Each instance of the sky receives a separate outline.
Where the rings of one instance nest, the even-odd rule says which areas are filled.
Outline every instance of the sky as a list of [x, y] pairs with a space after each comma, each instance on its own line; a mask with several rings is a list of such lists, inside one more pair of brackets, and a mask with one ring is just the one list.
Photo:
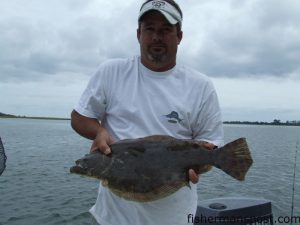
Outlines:
[[[89, 79], [96, 70], [99, 64], [110, 58], [124, 58], [139, 54], [139, 46], [136, 35], [138, 13], [142, 0], [115, 0], [111, 1], [95, 0], [0, 0], [0, 112], [10, 114], [32, 116], [69, 117], [70, 113], [77, 102]], [[285, 120], [300, 120], [300, 0], [177, 0], [183, 12], [183, 38], [178, 50], [177, 63], [193, 67], [211, 78], [217, 90], [224, 120], [257, 121], [266, 121], [271, 122], [275, 119]]]

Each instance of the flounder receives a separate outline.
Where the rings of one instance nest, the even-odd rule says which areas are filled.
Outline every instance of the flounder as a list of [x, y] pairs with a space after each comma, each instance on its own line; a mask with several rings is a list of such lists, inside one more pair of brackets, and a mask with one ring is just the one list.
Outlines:
[[190, 168], [194, 169], [198, 174], [204, 173], [210, 170], [213, 165], [238, 180], [243, 181], [245, 176], [253, 161], [245, 138], [240, 138], [221, 147], [213, 150], [208, 150], [203, 146], [203, 142], [198, 142], [194, 140], [186, 140], [178, 139], [168, 136], [155, 135], [143, 138], [123, 140], [110, 145], [112, 152], [109, 156], [98, 152], [91, 153], [76, 161], [76, 165], [70, 168], [70, 172], [100, 179], [112, 192], [118, 196], [128, 200], [142, 202], [153, 201], [170, 195], [189, 183], [187, 172]]

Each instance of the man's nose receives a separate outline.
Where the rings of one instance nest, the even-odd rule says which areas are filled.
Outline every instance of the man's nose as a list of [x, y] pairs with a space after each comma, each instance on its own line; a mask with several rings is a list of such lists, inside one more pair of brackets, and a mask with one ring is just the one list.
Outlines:
[[164, 35], [162, 31], [158, 30], [157, 30], [153, 32], [152, 36], [152, 40], [155, 41], [159, 41], [163, 39], [164, 37]]

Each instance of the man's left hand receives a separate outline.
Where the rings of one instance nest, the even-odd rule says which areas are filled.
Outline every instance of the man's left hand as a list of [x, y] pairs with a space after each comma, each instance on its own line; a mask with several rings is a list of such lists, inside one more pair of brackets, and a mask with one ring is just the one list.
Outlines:
[[[189, 179], [192, 183], [196, 184], [199, 180], [199, 176], [193, 169], [189, 169], [188, 173]], [[204, 143], [204, 145], [203, 146], [209, 150], [213, 150], [216, 146], [214, 144], [210, 143]]]
[[196, 184], [197, 183], [199, 179], [199, 175], [192, 169], [189, 169], [188, 173], [189, 177], [189, 179], [192, 183]]

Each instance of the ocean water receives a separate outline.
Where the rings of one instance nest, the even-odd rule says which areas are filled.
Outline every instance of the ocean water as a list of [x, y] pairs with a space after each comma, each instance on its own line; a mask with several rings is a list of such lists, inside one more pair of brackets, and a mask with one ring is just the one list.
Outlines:
[[[90, 224], [91, 218], [88, 212], [89, 208], [94, 204], [97, 195], [98, 181], [90, 178], [85, 178], [69, 173], [69, 167], [73, 165], [74, 161], [87, 153], [91, 142], [79, 136], [72, 131], [68, 121], [50, 120], [8, 119], [0, 119], [0, 134], [8, 157], [6, 169], [0, 178], [0, 225], [31, 225], [35, 224], [52, 225], [81, 225]], [[244, 182], [237, 181], [217, 169], [211, 171], [201, 176], [198, 186], [199, 200], [223, 197], [249, 197], [271, 199], [274, 218], [280, 217], [286, 217], [286, 221], [291, 215], [292, 195], [295, 154], [296, 150], [299, 146], [300, 136], [300, 127], [255, 126], [243, 125], [225, 125], [225, 141], [229, 142], [239, 137], [246, 137], [250, 146], [254, 162]], [[294, 205], [294, 216], [300, 217], [300, 148], [298, 151], [296, 170]]]

